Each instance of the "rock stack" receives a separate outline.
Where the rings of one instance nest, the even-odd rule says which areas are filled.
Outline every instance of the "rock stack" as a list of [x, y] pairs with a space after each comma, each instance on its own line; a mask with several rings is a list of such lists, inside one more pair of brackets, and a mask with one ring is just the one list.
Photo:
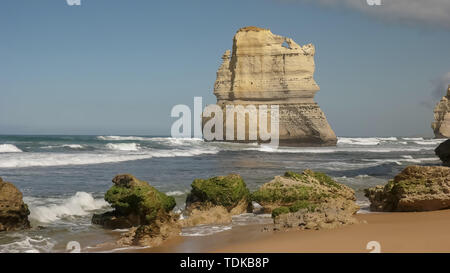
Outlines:
[[[322, 146], [335, 145], [337, 141], [335, 134], [328, 123], [325, 115], [314, 100], [314, 95], [320, 89], [313, 77], [315, 66], [314, 60], [315, 48], [312, 44], [301, 46], [289, 38], [273, 34], [270, 30], [257, 27], [245, 27], [238, 30], [234, 37], [232, 51], [227, 50], [222, 57], [222, 63], [217, 72], [217, 78], [215, 83], [214, 92], [217, 98], [217, 104], [222, 108], [224, 113], [227, 105], [241, 105], [245, 107], [251, 105], [258, 107], [262, 105], [279, 105], [279, 141], [281, 145], [296, 146]], [[249, 134], [249, 126], [246, 125], [246, 138]], [[224, 129], [224, 140], [231, 141], [226, 138]], [[226, 123], [226, 118], [224, 114], [224, 126]]]
[[432, 124], [432, 128], [434, 132], [436, 138], [450, 138], [450, 86], [449, 84], [446, 96], [444, 96], [436, 106], [434, 110], [434, 117], [435, 121]]

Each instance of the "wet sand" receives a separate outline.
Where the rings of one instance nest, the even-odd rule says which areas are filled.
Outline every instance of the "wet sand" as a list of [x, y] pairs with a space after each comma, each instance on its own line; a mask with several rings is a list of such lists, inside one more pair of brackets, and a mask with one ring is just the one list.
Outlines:
[[364, 223], [347, 226], [331, 230], [322, 230], [316, 231], [312, 230], [304, 231], [299, 230], [284, 232], [260, 232], [264, 226], [259, 225], [245, 226], [239, 226], [227, 231], [208, 236], [198, 237], [178, 237], [167, 242], [162, 246], [143, 251], [147, 252], [229, 252], [233, 253], [248, 252], [371, 252], [366, 248], [369, 241], [376, 241], [380, 243], [381, 252], [450, 252], [450, 210], [443, 211], [408, 213], [383, 213], [361, 214], [355, 216]]

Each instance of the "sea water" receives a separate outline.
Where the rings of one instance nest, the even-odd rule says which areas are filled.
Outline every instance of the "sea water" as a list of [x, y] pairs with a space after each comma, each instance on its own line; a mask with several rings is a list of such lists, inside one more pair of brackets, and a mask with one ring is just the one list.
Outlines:
[[[355, 189], [358, 202], [362, 209], [360, 213], [368, 213], [368, 204], [362, 189], [385, 183], [408, 165], [416, 164], [423, 165], [440, 164], [433, 151], [443, 140], [428, 139], [421, 137], [373, 137], [367, 138], [339, 137], [337, 147], [297, 148], [282, 147], [278, 149], [254, 144], [240, 144], [213, 142], [205, 142], [200, 139], [176, 139], [168, 137], [124, 136], [0, 136], [0, 177], [15, 184], [23, 193], [25, 202], [29, 205], [32, 230], [0, 233], [0, 252], [64, 252], [68, 241], [79, 241], [83, 251], [95, 250], [96, 245], [114, 240], [123, 230], [109, 231], [90, 223], [92, 214], [112, 210], [102, 197], [112, 184], [111, 179], [119, 173], [130, 173], [175, 198], [177, 202], [176, 210], [182, 210], [193, 179], [236, 173], [241, 175], [251, 190], [255, 190], [264, 183], [288, 170], [301, 171], [308, 168], [326, 173], [338, 181]], [[267, 223], [272, 220], [265, 215], [244, 214], [233, 218], [233, 224], [204, 226], [184, 229], [181, 236], [210, 236], [215, 233], [231, 229], [236, 225], [256, 223]]]

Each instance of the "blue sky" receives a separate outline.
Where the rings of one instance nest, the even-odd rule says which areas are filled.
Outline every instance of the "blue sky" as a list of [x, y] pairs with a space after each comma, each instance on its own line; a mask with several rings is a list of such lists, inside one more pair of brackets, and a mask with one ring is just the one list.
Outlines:
[[316, 47], [316, 71], [315, 78], [321, 89], [315, 98], [338, 136], [432, 136], [430, 125], [433, 118], [432, 107], [444, 93], [445, 76], [450, 72], [450, 22], [437, 13], [450, 7], [441, 0], [433, 0], [427, 3], [443, 6], [423, 13], [395, 8], [388, 1], [380, 7], [358, 6], [361, 1], [337, 0], [330, 5], [329, 1], [289, 0], [200, 1], [82, 0], [82, 6], [68, 6], [65, 0], [2, 0], [0, 12], [0, 134], [79, 134], [168, 135], [174, 119], [170, 117], [171, 108], [177, 104], [193, 105], [193, 96], [202, 96], [205, 103], [214, 103], [213, 87], [221, 56], [225, 50], [231, 48], [233, 35], [241, 27], [251, 25], [270, 28], [273, 33], [290, 37], [300, 44], [313, 43]]

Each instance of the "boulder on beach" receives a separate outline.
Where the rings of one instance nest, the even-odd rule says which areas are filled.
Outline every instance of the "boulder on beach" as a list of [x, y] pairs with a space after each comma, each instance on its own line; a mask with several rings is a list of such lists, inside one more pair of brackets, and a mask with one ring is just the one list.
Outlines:
[[23, 198], [22, 194], [12, 183], [4, 181], [0, 177], [0, 231], [11, 231], [25, 229], [30, 228], [30, 223], [28, 219], [30, 212], [27, 205], [23, 202]]
[[447, 140], [443, 142], [435, 149], [435, 153], [440, 159], [443, 163], [444, 166], [450, 167], [450, 140]]
[[407, 166], [404, 170], [383, 186], [378, 186], [371, 188], [365, 190], [365, 194], [369, 199], [371, 203], [370, 208], [373, 211], [402, 211], [406, 212], [417, 211], [428, 211], [446, 209], [450, 208], [450, 168], [439, 166]]
[[144, 181], [138, 179], [132, 175], [128, 174], [122, 174], [115, 177], [112, 181], [115, 184], [105, 193], [105, 199], [114, 209], [113, 211], [98, 215], [93, 215], [92, 222], [111, 229], [126, 228], [131, 228], [129, 233], [124, 236], [119, 242], [123, 244], [144, 245], [149, 245], [154, 246], [173, 235], [177, 235], [181, 231], [181, 227], [177, 220], [179, 218], [172, 211], [176, 204], [174, 198], [167, 195], [159, 191]]
[[355, 202], [356, 198], [352, 189], [342, 184], [339, 184], [326, 174], [310, 170], [306, 170], [301, 173], [287, 172], [282, 176], [277, 176], [271, 181], [265, 184], [252, 194], [252, 199], [256, 202], [260, 204], [265, 212], [269, 213], [271, 212], [274, 219], [275, 229], [295, 228], [308, 229], [333, 228], [338, 226], [357, 222], [353, 216], [359, 209]]
[[234, 174], [229, 174], [231, 175], [214, 177], [207, 179], [195, 179], [191, 185], [192, 189], [186, 200], [186, 213], [188, 217], [183, 220], [185, 226], [193, 226], [203, 224], [223, 224], [230, 223], [232, 216], [251, 211], [251, 204], [250, 193], [244, 181], [240, 175]]

